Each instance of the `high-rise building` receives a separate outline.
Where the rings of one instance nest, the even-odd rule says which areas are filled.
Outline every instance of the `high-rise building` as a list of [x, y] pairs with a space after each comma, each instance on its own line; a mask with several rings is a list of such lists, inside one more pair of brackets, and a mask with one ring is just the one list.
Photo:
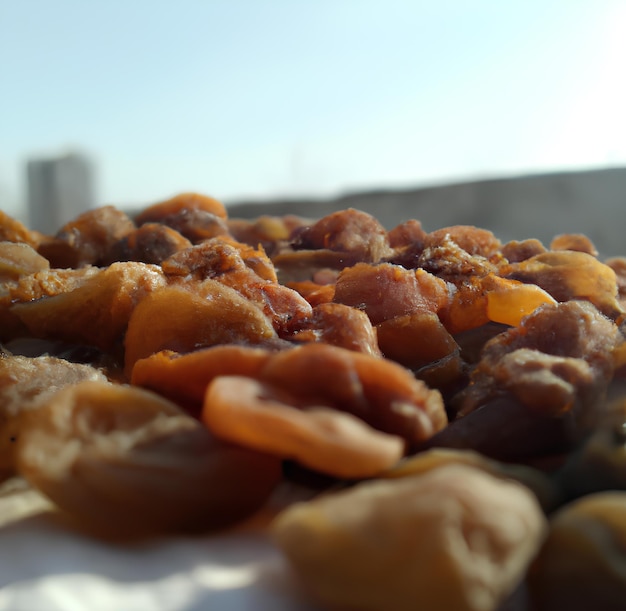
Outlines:
[[27, 182], [29, 226], [33, 229], [50, 234], [55, 233], [65, 223], [94, 206], [95, 195], [93, 166], [90, 160], [82, 154], [70, 153], [59, 157], [29, 160], [27, 164]]

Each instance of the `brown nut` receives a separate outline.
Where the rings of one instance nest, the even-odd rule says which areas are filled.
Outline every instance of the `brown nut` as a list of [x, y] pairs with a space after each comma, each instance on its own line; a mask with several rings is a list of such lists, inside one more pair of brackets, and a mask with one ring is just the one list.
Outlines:
[[104, 534], [135, 536], [151, 533], [219, 528], [239, 521], [257, 510], [265, 501], [281, 478], [280, 461], [268, 455], [217, 441], [198, 421], [185, 415], [173, 404], [157, 395], [137, 388], [98, 382], [84, 382], [58, 392], [26, 422], [20, 436], [16, 453], [18, 470], [27, 480], [79, 523]]
[[307, 503], [296, 504], [279, 515], [272, 527], [276, 541], [307, 588], [323, 603], [334, 607], [374, 611], [427, 609], [431, 611], [493, 611], [521, 580], [544, 535], [545, 519], [532, 494], [520, 484], [505, 481], [468, 466], [448, 464], [419, 476], [363, 483], [342, 492], [330, 494]]
[[529, 573], [529, 584], [532, 597], [538, 611], [552, 611], [556, 609], [566, 609], [570, 611], [587, 611], [591, 609], [606, 611], [621, 611], [625, 608], [626, 596], [626, 573], [624, 569], [626, 557], [626, 492], [617, 491], [593, 494], [582, 498], [566, 506], [555, 515], [551, 522], [549, 535]]

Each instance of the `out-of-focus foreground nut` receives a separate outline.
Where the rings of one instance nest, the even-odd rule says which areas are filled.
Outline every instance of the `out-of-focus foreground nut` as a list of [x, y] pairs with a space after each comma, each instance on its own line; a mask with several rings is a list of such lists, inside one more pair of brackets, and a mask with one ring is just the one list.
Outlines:
[[415, 476], [423, 474], [446, 465], [459, 464], [477, 468], [494, 476], [513, 480], [523, 484], [536, 495], [538, 501], [545, 512], [553, 511], [561, 501], [560, 491], [555, 482], [546, 474], [530, 466], [493, 460], [475, 451], [450, 448], [434, 448], [405, 458], [383, 476], [387, 478], [401, 478]]
[[446, 465], [415, 477], [363, 483], [349, 490], [293, 506], [278, 516], [273, 526], [276, 540], [307, 587], [324, 603], [340, 607], [377, 611], [427, 609], [431, 611], [492, 611], [519, 583], [543, 539], [546, 526], [544, 517], [533, 495], [522, 485], [505, 481], [465, 465]]
[[217, 441], [200, 423], [178, 410], [174, 404], [152, 393], [134, 387], [97, 382], [83, 382], [59, 391], [25, 423], [21, 432], [16, 453], [18, 472], [78, 523], [102, 534], [121, 536], [135, 536], [163, 532], [213, 529], [236, 523], [256, 511], [265, 501], [282, 477], [280, 460], [264, 454]]
[[538, 611], [551, 611], [563, 609], [570, 611], [587, 611], [591, 609], [606, 611], [623, 611], [626, 607], [626, 492], [613, 491], [594, 494], [584, 497], [565, 507], [553, 517], [548, 537], [529, 573], [529, 582], [533, 601]]
[[106, 377], [100, 370], [85, 364], [72, 363], [60, 358], [45, 356], [31, 358], [16, 355], [0, 354], [0, 478], [14, 472], [14, 454], [16, 442], [22, 429], [22, 415], [29, 410], [35, 410], [40, 403], [60, 389], [87, 380], [106, 381]]

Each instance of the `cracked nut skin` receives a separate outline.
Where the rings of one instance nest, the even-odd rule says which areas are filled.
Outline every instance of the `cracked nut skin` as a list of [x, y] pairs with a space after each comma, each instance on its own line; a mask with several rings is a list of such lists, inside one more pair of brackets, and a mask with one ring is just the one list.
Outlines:
[[330, 607], [374, 611], [427, 609], [431, 611], [493, 611], [520, 583], [545, 534], [546, 520], [533, 494], [522, 485], [495, 477], [471, 466], [455, 464], [442, 466], [419, 476], [366, 482], [344, 491], [292, 506], [279, 515], [273, 525], [275, 539], [304, 585], [319, 600]]

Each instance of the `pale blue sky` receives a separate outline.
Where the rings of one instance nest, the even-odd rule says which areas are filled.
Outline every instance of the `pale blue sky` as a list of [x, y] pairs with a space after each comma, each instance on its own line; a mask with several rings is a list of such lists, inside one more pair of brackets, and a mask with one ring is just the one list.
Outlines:
[[468, 0], [423, 2], [418, 0], [267, 0], [166, 1], [154, 0], [0, 0], [0, 207], [13, 212], [23, 197], [23, 162], [31, 155], [53, 155], [74, 147], [86, 151], [98, 162], [98, 203], [139, 204], [161, 199], [181, 190], [198, 190], [226, 199], [314, 194], [321, 196], [368, 187], [402, 187], [462, 178], [626, 164], [626, 0]]

